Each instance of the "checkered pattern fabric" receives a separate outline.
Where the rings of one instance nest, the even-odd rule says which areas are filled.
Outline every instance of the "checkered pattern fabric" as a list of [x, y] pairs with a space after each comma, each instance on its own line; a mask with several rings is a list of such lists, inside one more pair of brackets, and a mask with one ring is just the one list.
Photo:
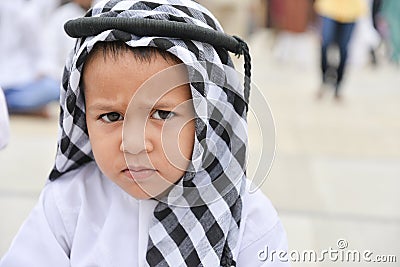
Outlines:
[[[117, 30], [107, 30], [97, 35], [78, 39], [74, 51], [67, 60], [62, 83], [60, 121], [58, 148], [55, 165], [50, 175], [50, 180], [56, 179], [65, 173], [93, 160], [85, 119], [84, 95], [80, 86], [81, 72], [86, 58], [96, 42], [122, 40], [131, 47], [150, 46], [165, 50], [176, 56], [187, 66], [196, 118], [196, 135], [191, 166], [179, 182], [157, 203], [149, 230], [148, 247], [146, 257], [146, 266], [235, 266], [237, 257], [235, 250], [238, 240], [242, 206], [241, 195], [244, 192], [247, 138], [247, 105], [242, 87], [226, 50], [196, 41], [152, 36], [137, 36]], [[196, 2], [188, 0], [109, 0], [98, 3], [87, 13], [86, 17], [140, 17], [161, 20], [184, 22], [211, 29], [222, 31], [221, 26], [210, 12]]]

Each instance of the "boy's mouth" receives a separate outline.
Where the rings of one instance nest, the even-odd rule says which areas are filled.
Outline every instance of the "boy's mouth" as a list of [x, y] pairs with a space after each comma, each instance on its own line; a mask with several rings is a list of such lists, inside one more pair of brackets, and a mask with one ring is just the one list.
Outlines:
[[129, 167], [123, 170], [123, 171], [125, 175], [132, 179], [136, 181], [142, 181], [148, 178], [157, 172], [155, 171], [157, 170], [153, 169], [144, 167]]

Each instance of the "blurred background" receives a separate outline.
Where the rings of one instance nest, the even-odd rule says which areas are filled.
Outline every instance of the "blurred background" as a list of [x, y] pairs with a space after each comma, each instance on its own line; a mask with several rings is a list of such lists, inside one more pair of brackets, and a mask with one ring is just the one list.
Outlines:
[[[338, 240], [345, 239], [349, 250], [372, 251], [374, 255], [395, 255], [398, 261], [383, 266], [400, 266], [400, 137], [400, 63], [399, 59], [400, 9], [398, 0], [361, 0], [366, 8], [349, 23], [355, 23], [347, 49], [346, 68], [340, 86], [340, 98], [335, 94], [336, 82], [327, 82], [321, 70], [323, 17], [328, 15], [315, 7], [317, 0], [198, 0], [215, 14], [227, 33], [244, 37], [249, 45], [252, 57], [253, 90], [257, 90], [265, 96], [274, 118], [276, 137], [275, 158], [270, 172], [262, 187], [275, 206], [287, 231], [290, 251], [314, 250], [318, 253], [329, 248], [337, 249]], [[35, 203], [53, 165], [56, 148], [58, 117], [57, 98], [46, 99], [32, 107], [33, 97], [23, 97], [22, 108], [10, 107], [12, 91], [17, 85], [34, 83], [45, 78], [59, 84], [66, 55], [74, 43], [63, 32], [62, 25], [66, 20], [83, 15], [90, 1], [17, 0], [0, 3], [0, 84], [9, 102], [10, 122], [10, 139], [7, 147], [0, 152], [0, 257], [4, 254], [21, 224]], [[250, 118], [250, 163], [260, 149], [270, 149], [261, 142], [260, 133], [270, 133], [273, 129], [259, 129], [255, 119]], [[30, 73], [24, 81], [8, 81], [7, 76], [21, 78], [19, 63], [11, 64], [14, 55], [23, 55], [28, 49]], [[333, 69], [340, 65], [342, 52], [340, 45], [330, 44], [326, 56]], [[364, 266], [366, 262], [354, 263], [325, 261], [320, 263], [294, 262], [292, 266]], [[242, 70], [242, 58], [235, 59], [238, 70]], [[253, 173], [257, 166], [250, 165], [249, 175]], [[368, 266], [382, 266], [382, 263], [369, 263]], [[23, 11], [21, 17], [14, 14], [17, 10]], [[11, 16], [1, 16], [6, 10]], [[329, 79], [337, 79], [337, 72]], [[23, 30], [11, 30], [22, 26]], [[256, 117], [266, 114], [252, 114]]]

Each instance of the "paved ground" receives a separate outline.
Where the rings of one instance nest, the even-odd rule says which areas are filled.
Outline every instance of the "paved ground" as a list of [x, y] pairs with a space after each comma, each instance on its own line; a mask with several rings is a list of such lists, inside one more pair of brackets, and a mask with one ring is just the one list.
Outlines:
[[[344, 99], [340, 104], [334, 101], [329, 91], [319, 102], [315, 97], [319, 82], [316, 55], [317, 43], [314, 35], [303, 35], [295, 42], [289, 43], [288, 51], [294, 52], [289, 62], [282, 62], [273, 57], [271, 37], [265, 32], [254, 36], [250, 43], [253, 55], [253, 68], [254, 80], [259, 89], [266, 97], [272, 110], [276, 127], [276, 156], [270, 174], [262, 186], [276, 207], [288, 232], [290, 250], [295, 257], [295, 251], [314, 250], [320, 254], [323, 250], [338, 249], [337, 242], [341, 238], [348, 242], [348, 249], [373, 252], [372, 258], [377, 255], [397, 255], [397, 263], [387, 264], [383, 266], [400, 266], [400, 208], [400, 69], [383, 62], [379, 68], [366, 67], [350, 69], [344, 87]], [[0, 222], [0, 256], [5, 252], [18, 228], [36, 201], [53, 161], [57, 131], [56, 114], [54, 119], [44, 120], [22, 117], [11, 117], [12, 138], [8, 147], [0, 153], [0, 210], [2, 214]], [[251, 166], [249, 173], [253, 173], [256, 154], [263, 150], [271, 153], [271, 142], [262, 144], [253, 116], [250, 120]], [[334, 263], [326, 257], [323, 263], [297, 263], [293, 266], [364, 266], [365, 262], [357, 264], [338, 261]], [[260, 131], [265, 135], [273, 137], [271, 128]], [[254, 116], [263, 119], [268, 118], [266, 111]], [[378, 263], [371, 263], [367, 266], [382, 266]]]

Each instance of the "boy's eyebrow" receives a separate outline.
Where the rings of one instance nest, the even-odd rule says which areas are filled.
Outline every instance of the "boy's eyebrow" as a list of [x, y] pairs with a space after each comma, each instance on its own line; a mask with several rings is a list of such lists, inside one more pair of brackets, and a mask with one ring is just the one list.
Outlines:
[[95, 103], [90, 105], [86, 108], [88, 109], [103, 110], [108, 110], [110, 109], [112, 105], [107, 104], [103, 103]]
[[178, 105], [179, 105], [179, 103], [175, 103], [174, 101], [162, 99], [160, 100], [156, 103], [155, 103], [153, 108], [159, 108], [157, 109], [166, 108], [172, 108]]
[[[163, 98], [154, 104], [155, 103], [143, 103], [139, 104], [140, 108], [148, 110], [153, 109], [172, 109], [186, 102], [186, 101], [182, 102], [178, 100], [172, 98], [168, 99]], [[125, 110], [128, 108], [124, 106], [123, 106], [111, 103], [107, 102], [107, 103], [100, 102], [96, 102], [86, 107], [86, 111], [89, 113], [100, 111], [114, 111], [118, 109], [119, 110]]]
[[108, 103], [96, 102], [98, 103], [94, 103], [88, 106], [87, 106], [86, 110], [89, 111], [97, 110], [100, 111], [109, 111], [114, 110], [116, 109], [116, 105], [112, 103]]
[[173, 98], [163, 98], [153, 105], [153, 109], [173, 109], [179, 106], [185, 106], [189, 103], [193, 103], [191, 101], [193, 100], [189, 99], [188, 99], [184, 101], [183, 101]]

